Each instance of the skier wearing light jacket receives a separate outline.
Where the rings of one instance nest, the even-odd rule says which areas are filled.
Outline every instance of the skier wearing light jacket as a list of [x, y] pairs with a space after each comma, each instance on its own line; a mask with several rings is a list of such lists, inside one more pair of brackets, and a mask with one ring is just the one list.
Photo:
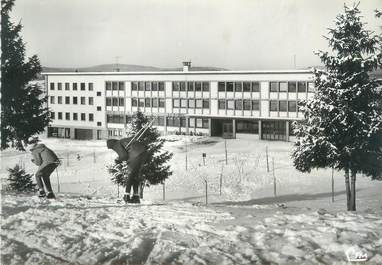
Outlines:
[[[36, 181], [39, 188], [39, 197], [45, 197], [45, 196], [49, 199], [55, 198], [51, 185], [50, 180], [50, 176], [52, 172], [56, 169], [60, 162], [58, 158], [54, 152], [43, 144], [36, 144], [30, 149], [33, 157], [32, 162], [38, 166], [40, 166], [35, 174]], [[47, 194], [45, 194], [44, 183], [47, 191]]]
[[[128, 166], [129, 170], [125, 194], [123, 198], [125, 202], [140, 203], [139, 191], [140, 177], [141, 169], [147, 158], [148, 154], [145, 147], [143, 143], [137, 141], [133, 141], [127, 149], [125, 148], [131, 141], [132, 137], [129, 137], [118, 140], [116, 139], [111, 139], [107, 140], [107, 148], [114, 150], [118, 154], [118, 158], [114, 161], [117, 163], [121, 163], [122, 161], [126, 161]], [[133, 189], [133, 195], [130, 199], [130, 194], [131, 186]]]

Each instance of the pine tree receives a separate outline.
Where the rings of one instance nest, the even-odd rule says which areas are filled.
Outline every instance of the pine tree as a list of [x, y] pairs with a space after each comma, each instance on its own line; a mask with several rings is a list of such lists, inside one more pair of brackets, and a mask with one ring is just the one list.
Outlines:
[[5, 149], [11, 146], [15, 147], [19, 150], [25, 150], [24, 144], [28, 144], [28, 138], [36, 134], [43, 132], [45, 127], [49, 124], [49, 112], [46, 106], [47, 96], [43, 96], [43, 90], [37, 85], [31, 85], [30, 81], [36, 79], [41, 70], [41, 66], [38, 57], [35, 55], [25, 61], [25, 45], [20, 35], [22, 27], [21, 23], [15, 24], [11, 22], [9, 14], [14, 4], [14, 0], [2, 0], [1, 5], [1, 49], [2, 53], [1, 60], [1, 95], [1, 149]]
[[13, 191], [22, 192], [26, 192], [35, 191], [35, 188], [36, 184], [32, 183], [32, 175], [25, 172], [26, 171], [17, 164], [12, 168], [8, 168], [9, 175], [8, 180], [9, 184], [8, 186], [8, 190]]
[[[357, 4], [350, 8], [345, 5], [344, 12], [336, 17], [334, 29], [329, 29], [329, 37], [326, 38], [333, 53], [319, 51], [318, 54], [325, 66], [325, 70], [315, 70], [315, 84], [317, 91], [313, 99], [301, 103], [301, 107], [304, 112], [304, 120], [294, 125], [297, 139], [293, 153], [294, 167], [303, 172], [309, 172], [314, 168], [334, 168], [345, 172], [345, 183], [347, 199], [347, 210], [356, 210], [355, 198], [356, 192], [355, 186], [357, 173], [361, 173], [374, 179], [382, 180], [382, 105], [381, 82], [370, 77], [368, 73], [381, 66], [381, 37], [365, 29], [365, 24], [361, 22], [361, 16]], [[351, 179], [351, 187], [349, 181], [349, 174]]]
[[[173, 154], [167, 151], [163, 151], [162, 148], [165, 140], [160, 138], [160, 135], [157, 129], [153, 127], [149, 127], [139, 140], [141, 142], [147, 147], [148, 157], [145, 164], [142, 166], [141, 175], [142, 182], [141, 185], [141, 198], [143, 195], [143, 190], [144, 186], [156, 185], [164, 182], [172, 173], [167, 162], [172, 158]], [[125, 173], [128, 171], [126, 162], [113, 164], [108, 170], [112, 177], [113, 182], [122, 186], [126, 185]], [[132, 119], [130, 135], [134, 135], [136, 133], [142, 128], [149, 123], [149, 118], [145, 116], [142, 112], [139, 111], [134, 114]]]

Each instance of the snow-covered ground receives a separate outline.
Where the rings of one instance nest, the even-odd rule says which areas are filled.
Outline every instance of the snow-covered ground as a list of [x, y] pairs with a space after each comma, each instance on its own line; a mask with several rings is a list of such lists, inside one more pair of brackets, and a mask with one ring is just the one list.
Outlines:
[[[2, 207], [1, 252], [2, 264], [272, 264], [347, 264], [347, 255], [364, 254], [368, 256], [368, 264], [382, 264], [382, 212], [381, 195], [382, 184], [360, 176], [357, 180], [357, 213], [345, 212], [345, 199], [343, 178], [340, 172], [334, 172], [335, 186], [335, 199], [331, 201], [331, 170], [319, 170], [305, 175], [293, 169], [290, 157], [292, 143], [262, 141], [250, 139], [227, 140], [227, 166], [225, 162], [224, 140], [217, 138], [184, 138], [173, 136], [167, 138], [166, 149], [175, 153], [171, 163], [174, 173], [166, 182], [165, 188], [166, 196], [163, 202], [163, 186], [146, 187], [142, 206], [117, 204], [117, 188], [111, 183], [105, 167], [113, 161], [115, 155], [105, 148], [104, 142], [88, 142], [48, 139], [43, 141], [58, 153], [64, 160], [58, 171], [60, 190], [57, 200], [46, 203], [31, 195], [18, 195], [2, 192]], [[32, 172], [37, 168], [29, 162], [29, 154], [8, 150], [1, 154], [2, 163], [1, 174], [3, 184], [5, 184], [6, 168], [18, 163], [24, 164], [27, 171]], [[205, 194], [206, 180], [208, 192], [208, 206], [205, 205]], [[57, 174], [53, 173], [52, 180], [57, 191]], [[269, 154], [269, 173], [266, 161], [266, 147]], [[274, 179], [276, 179], [277, 196], [274, 196]], [[204, 166], [202, 158], [203, 151], [207, 156]], [[273, 159], [275, 171], [273, 175]]]

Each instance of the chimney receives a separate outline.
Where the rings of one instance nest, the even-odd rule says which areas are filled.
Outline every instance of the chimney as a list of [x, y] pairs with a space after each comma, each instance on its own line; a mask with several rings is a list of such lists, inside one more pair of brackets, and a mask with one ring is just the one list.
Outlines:
[[191, 66], [191, 61], [186, 61], [184, 62], [183, 63], [183, 72], [188, 72], [190, 70]]

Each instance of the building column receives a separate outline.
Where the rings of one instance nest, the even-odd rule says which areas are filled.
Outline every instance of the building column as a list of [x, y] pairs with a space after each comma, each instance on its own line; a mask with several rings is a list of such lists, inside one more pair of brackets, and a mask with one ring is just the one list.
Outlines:
[[211, 118], [208, 118], [208, 122], [209, 130], [208, 136], [211, 137], [212, 135], [211, 130], [211, 126], [212, 122]]
[[258, 122], [258, 130], [259, 140], [263, 139], [262, 138], [261, 136], [262, 134], [262, 122], [260, 119]]
[[234, 118], [232, 122], [233, 128], [233, 137], [235, 140], [236, 136], [236, 121]]
[[286, 141], [289, 142], [289, 121], [286, 121]]

